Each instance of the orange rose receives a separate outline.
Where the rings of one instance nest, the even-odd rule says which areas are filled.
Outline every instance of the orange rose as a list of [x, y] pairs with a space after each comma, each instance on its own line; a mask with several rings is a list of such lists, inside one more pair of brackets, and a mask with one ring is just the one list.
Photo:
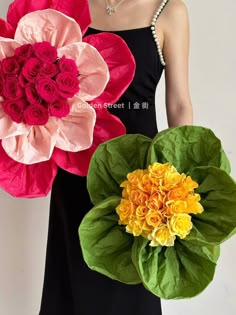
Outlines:
[[167, 193], [167, 199], [170, 200], [182, 200], [186, 198], [188, 194], [188, 190], [187, 192], [186, 190], [183, 186], [179, 185], [176, 187], [175, 187], [172, 189]]
[[135, 204], [136, 205], [144, 205], [145, 203], [148, 199], [148, 195], [139, 189], [134, 189], [130, 191], [129, 196], [129, 200]]
[[134, 186], [137, 186], [142, 179], [143, 175], [147, 173], [147, 172], [148, 171], [139, 169], [137, 170], [136, 170], [132, 172], [127, 175], [127, 178], [130, 184]]
[[146, 221], [148, 225], [153, 227], [154, 228], [158, 227], [164, 220], [164, 216], [163, 215], [159, 210], [149, 210], [149, 211], [146, 216]]
[[159, 193], [154, 193], [156, 194], [152, 194], [146, 202], [147, 207], [152, 210], [158, 210], [162, 208], [164, 203], [164, 196]]
[[152, 181], [149, 175], [149, 173], [148, 175], [147, 173], [143, 175], [138, 185], [139, 189], [140, 189], [145, 192], [149, 194], [151, 194], [155, 192], [156, 190], [157, 192], [157, 187]]

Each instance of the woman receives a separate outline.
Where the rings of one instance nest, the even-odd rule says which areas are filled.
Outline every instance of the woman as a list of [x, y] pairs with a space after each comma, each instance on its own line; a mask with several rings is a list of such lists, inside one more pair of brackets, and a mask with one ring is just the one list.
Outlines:
[[[92, 23], [86, 34], [98, 33], [102, 31], [111, 31], [122, 37], [126, 42], [134, 55], [137, 67], [134, 79], [130, 86], [117, 103], [125, 104], [119, 108], [108, 108], [112, 113], [120, 117], [127, 129], [127, 133], [141, 133], [152, 138], [156, 134], [157, 130], [155, 114], [155, 89], [165, 68], [166, 95], [166, 107], [169, 126], [192, 124], [192, 108], [189, 94], [188, 77], [189, 29], [187, 11], [185, 6], [181, 0], [90, 0]], [[149, 292], [141, 285], [126, 285], [112, 280], [100, 274], [90, 270], [83, 261], [78, 236], [78, 227], [84, 215], [92, 206], [86, 188], [86, 178], [73, 175], [61, 170], [55, 180], [52, 192], [50, 214], [46, 264], [44, 285], [40, 315], [90, 315], [94, 314], [103, 315], [161, 315], [161, 309], [160, 300]]]

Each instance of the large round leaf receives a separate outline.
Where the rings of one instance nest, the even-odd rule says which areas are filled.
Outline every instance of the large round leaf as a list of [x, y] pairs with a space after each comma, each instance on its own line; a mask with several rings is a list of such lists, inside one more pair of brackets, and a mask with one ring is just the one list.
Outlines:
[[135, 241], [132, 250], [132, 259], [138, 271], [144, 286], [155, 295], [164, 299], [175, 299], [192, 297], [203, 291], [213, 278], [217, 260], [219, 256], [219, 246], [198, 247], [190, 243], [192, 242], [176, 241], [174, 247], [152, 247], [149, 245], [149, 241], [139, 237]]
[[211, 130], [203, 127], [193, 126], [182, 126], [178, 127], [167, 129], [158, 134], [153, 140], [149, 152], [147, 161], [148, 165], [158, 161], [162, 163], [168, 162], [175, 166], [180, 173], [184, 172], [185, 173], [189, 172], [193, 167], [200, 166], [215, 166], [220, 168], [229, 173], [230, 171], [230, 164], [222, 148], [220, 140], [217, 138]]
[[113, 195], [121, 196], [122, 190], [120, 185], [126, 178], [128, 173], [136, 169], [145, 168], [146, 164], [146, 158], [151, 139], [141, 135], [123, 135], [125, 136], [118, 137], [100, 145], [95, 152], [91, 160], [89, 168], [87, 185], [91, 200], [95, 204]]
[[197, 215], [193, 215], [192, 223], [195, 225], [190, 234], [186, 237], [186, 241], [189, 240], [193, 242], [197, 245], [203, 245], [207, 244], [216, 245], [221, 243], [230, 237], [235, 230], [236, 226], [236, 184], [232, 178], [224, 171], [215, 167], [196, 167], [190, 174], [193, 179], [199, 183], [199, 188], [195, 191], [201, 195], [201, 203], [204, 209], [203, 213]]
[[110, 197], [97, 205], [88, 212], [84, 218], [79, 228], [79, 233], [84, 260], [91, 269], [99, 272], [113, 279], [130, 284], [136, 284], [141, 282], [138, 274], [132, 262], [131, 255], [131, 251], [133, 240], [133, 236], [125, 232], [124, 227], [118, 225], [119, 218], [115, 211], [116, 206], [120, 203], [120, 198], [116, 197]]

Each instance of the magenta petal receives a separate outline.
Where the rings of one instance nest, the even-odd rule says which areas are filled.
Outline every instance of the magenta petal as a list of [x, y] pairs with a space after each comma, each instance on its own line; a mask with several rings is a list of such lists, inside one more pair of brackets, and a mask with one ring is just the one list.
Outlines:
[[96, 48], [102, 56], [107, 64], [109, 68], [110, 74], [110, 79], [103, 93], [91, 102], [95, 104], [107, 103], [112, 104], [116, 102], [125, 91], [133, 79], [136, 67], [134, 58], [127, 45], [124, 40], [115, 34], [103, 32], [98, 34], [86, 36], [83, 40]]
[[98, 145], [106, 141], [119, 136], [125, 134], [126, 130], [124, 125], [121, 122], [119, 118], [115, 116], [110, 114], [106, 109], [97, 111], [97, 118], [95, 127], [94, 132], [93, 144], [89, 149], [78, 152], [66, 152], [59, 149], [55, 148], [53, 153], [52, 158], [57, 164], [61, 168], [71, 173], [82, 176], [86, 176], [88, 171], [89, 163], [92, 156]]
[[14, 33], [15, 31], [13, 27], [7, 22], [2, 19], [0, 19], [0, 36], [8, 38], [14, 38]]
[[15, 197], [31, 198], [45, 196], [48, 194], [51, 189], [53, 181], [57, 173], [57, 165], [52, 161], [48, 161], [35, 164], [31, 165], [27, 165], [19, 163], [10, 158], [5, 152], [2, 147], [0, 142], [0, 187]]
[[126, 133], [126, 128], [118, 117], [109, 113], [107, 109], [99, 109], [97, 110], [96, 111], [97, 118], [96, 120], [96, 124], [94, 130], [94, 138], [93, 143], [97, 146], [102, 143], [111, 139], [122, 135]]
[[58, 1], [55, 1], [55, 5], [52, 8], [66, 14], [66, 15], [75, 19], [79, 25], [83, 34], [85, 33], [88, 27], [91, 22], [91, 19], [89, 9], [88, 0], [75, 0], [71, 1], [67, 0], [62, 0]]
[[55, 148], [53, 153], [52, 158], [57, 164], [59, 167], [73, 174], [75, 174], [81, 176], [86, 176], [87, 174], [89, 163], [92, 156], [97, 146], [93, 145], [89, 148], [89, 149], [78, 152], [66, 152], [57, 148]]
[[80, 26], [83, 34], [84, 34], [87, 29], [89, 24], [91, 23], [91, 19], [89, 11], [88, 0], [75, 0], [71, 1], [67, 0], [35, 0], [31, 1], [27, 0], [16, 0], [10, 4], [8, 11], [7, 18], [8, 21], [15, 29], [20, 19], [26, 14], [34, 11], [47, 9], [50, 8], [61, 12], [72, 18], [74, 18]]

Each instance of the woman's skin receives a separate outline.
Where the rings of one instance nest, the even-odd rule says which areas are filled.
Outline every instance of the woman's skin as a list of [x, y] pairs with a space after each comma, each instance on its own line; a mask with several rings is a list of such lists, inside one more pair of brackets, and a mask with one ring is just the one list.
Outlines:
[[[181, 125], [188, 125], [192, 124], [193, 115], [192, 111], [192, 107], [189, 90], [188, 63], [189, 65], [189, 26], [188, 15], [186, 7], [182, 0], [169, 0], [156, 23], [156, 31], [166, 64], [165, 71], [166, 101], [166, 107], [168, 123], [169, 127]], [[162, 2], [161, 0], [125, 0], [117, 7], [116, 12], [110, 15], [106, 14], [105, 6], [106, 8], [105, 0], [89, 0], [92, 22], [90, 26], [96, 29], [108, 31], [117, 30], [125, 30], [145, 27], [150, 25], [153, 17]], [[118, 0], [108, 0], [109, 5], [114, 6], [120, 1]]]

